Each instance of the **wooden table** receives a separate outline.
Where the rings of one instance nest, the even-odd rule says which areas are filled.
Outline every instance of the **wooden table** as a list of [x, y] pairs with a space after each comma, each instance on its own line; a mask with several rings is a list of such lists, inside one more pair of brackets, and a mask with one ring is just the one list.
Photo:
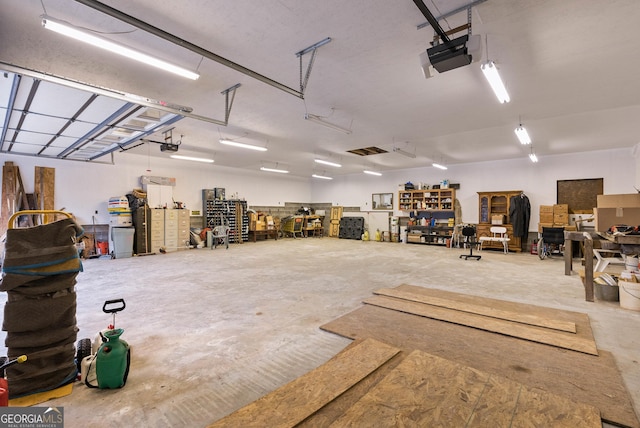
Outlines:
[[584, 246], [584, 273], [585, 301], [594, 302], [594, 292], [593, 279], [594, 275], [593, 256], [593, 241], [591, 235], [586, 232], [564, 231], [565, 245], [564, 251], [565, 267], [565, 275], [571, 275], [572, 271], [572, 261], [573, 257], [572, 242], [583, 242]]
[[270, 237], [274, 238], [276, 241], [278, 238], [278, 231], [275, 229], [270, 229], [266, 230], [249, 230], [249, 239], [253, 238], [253, 242], [256, 242], [256, 237], [259, 236], [264, 236], [266, 240]]
[[[565, 231], [565, 250], [564, 254], [565, 262], [565, 275], [571, 275], [572, 267], [572, 241], [584, 242], [584, 270], [585, 301], [594, 302], [594, 292], [593, 281], [594, 273], [593, 260], [594, 256], [593, 251], [593, 241], [590, 235], [585, 232], [573, 232]], [[627, 245], [640, 245], [640, 235], [619, 235], [614, 238], [615, 243]]]

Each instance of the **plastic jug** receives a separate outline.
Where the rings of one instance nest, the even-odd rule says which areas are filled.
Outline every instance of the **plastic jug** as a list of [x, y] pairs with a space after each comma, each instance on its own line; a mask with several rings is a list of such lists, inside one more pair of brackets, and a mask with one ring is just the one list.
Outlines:
[[98, 387], [102, 389], [109, 388], [119, 388], [125, 385], [128, 374], [130, 361], [130, 351], [128, 343], [119, 338], [125, 330], [121, 329], [108, 330], [104, 335], [108, 339], [99, 348], [96, 358], [96, 374], [98, 382]]

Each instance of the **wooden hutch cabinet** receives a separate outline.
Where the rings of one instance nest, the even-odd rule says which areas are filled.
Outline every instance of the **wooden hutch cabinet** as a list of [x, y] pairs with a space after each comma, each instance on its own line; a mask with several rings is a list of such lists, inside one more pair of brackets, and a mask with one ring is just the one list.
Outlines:
[[[513, 191], [478, 192], [479, 200], [479, 223], [477, 227], [477, 239], [484, 236], [492, 236], [490, 229], [492, 225], [501, 225], [506, 227], [508, 236], [510, 239], [508, 247], [510, 251], [518, 252], [522, 251], [522, 242], [521, 237], [513, 237], [513, 227], [509, 216], [510, 206], [510, 199], [514, 196], [521, 196], [522, 190], [515, 190]], [[501, 242], [484, 242], [482, 248], [490, 248], [503, 249]]]

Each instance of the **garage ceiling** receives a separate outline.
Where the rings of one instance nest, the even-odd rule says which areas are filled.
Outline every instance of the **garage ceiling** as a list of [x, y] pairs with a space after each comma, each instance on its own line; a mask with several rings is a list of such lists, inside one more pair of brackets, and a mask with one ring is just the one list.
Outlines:
[[[531, 148], [520, 145], [513, 131], [520, 122], [529, 130], [540, 163], [551, 155], [634, 146], [639, 141], [636, 123], [640, 114], [640, 84], [637, 80], [640, 3], [636, 0], [519, 0], [489, 0], [475, 4], [467, 13], [468, 0], [424, 0], [435, 16], [448, 16], [439, 21], [445, 31], [471, 21], [473, 34], [480, 35], [484, 44], [481, 61], [492, 59], [498, 66], [511, 96], [511, 103], [499, 104], [482, 75], [479, 62], [424, 79], [418, 58], [433, 39], [435, 33], [413, 1], [365, 0], [309, 2], [296, 0], [232, 1], [112, 0], [105, 4], [297, 91], [303, 74], [310, 70], [304, 97], [298, 97], [73, 0], [0, 0], [0, 60], [6, 73], [0, 76], [1, 152], [79, 160], [117, 161], [122, 156], [170, 156], [156, 144], [143, 141], [163, 141], [167, 128], [180, 137], [179, 155], [213, 157], [216, 165], [251, 170], [278, 164], [297, 176], [310, 176], [312, 172], [334, 176], [374, 169], [381, 171], [428, 166], [434, 161], [450, 165], [493, 160], [526, 158]], [[198, 72], [201, 78], [192, 82], [45, 30], [40, 23], [43, 14], [98, 32], [103, 36]], [[269, 148], [266, 152], [247, 151], [218, 143], [222, 137]], [[351, 131], [347, 134], [304, 119], [306, 114], [316, 115]], [[301, 50], [329, 37], [332, 41], [318, 48], [309, 69], [310, 55], [295, 56]], [[352, 153], [371, 146], [385, 152], [364, 157]], [[342, 169], [317, 165], [315, 157], [340, 163]], [[225, 91], [235, 87], [232, 109]], [[61, 81], [43, 79], [39, 73], [58, 77]], [[416, 156], [411, 158], [393, 149], [400, 149]], [[110, 97], [107, 91], [128, 96]]]

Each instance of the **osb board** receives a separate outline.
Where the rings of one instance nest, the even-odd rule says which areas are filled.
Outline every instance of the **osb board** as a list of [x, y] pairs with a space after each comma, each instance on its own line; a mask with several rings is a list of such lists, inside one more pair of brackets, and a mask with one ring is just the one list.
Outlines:
[[405, 426], [428, 427], [434, 426], [473, 427], [495, 426], [500, 427], [535, 426], [544, 427], [602, 427], [598, 409], [590, 405], [574, 402], [567, 398], [532, 389], [502, 377], [493, 375], [417, 350], [411, 353], [392, 371], [330, 426]]
[[350, 388], [401, 351], [392, 346], [370, 339], [366, 339], [355, 345], [348, 347], [326, 363], [212, 424], [208, 427], [230, 427], [234, 428], [251, 426], [262, 427], [291, 427], [299, 423]]
[[575, 322], [550, 319], [531, 314], [506, 310], [485, 305], [461, 302], [454, 299], [442, 298], [428, 295], [414, 291], [384, 288], [375, 291], [374, 294], [382, 295], [442, 307], [505, 320], [557, 330], [576, 333], [576, 327]]
[[594, 355], [598, 355], [598, 351], [594, 340], [586, 339], [575, 334], [498, 319], [461, 311], [390, 297], [377, 295], [364, 300], [364, 303], [435, 319], [460, 324], [466, 326], [527, 340]]
[[475, 369], [511, 379], [528, 387], [571, 398], [576, 401], [589, 404], [599, 409], [603, 420], [619, 425], [640, 428], [640, 423], [635, 415], [631, 401], [611, 353], [601, 350], [597, 356], [580, 353], [454, 324], [369, 305], [364, 306], [322, 326], [322, 329], [353, 339], [373, 338], [397, 347], [408, 353], [417, 349]]

